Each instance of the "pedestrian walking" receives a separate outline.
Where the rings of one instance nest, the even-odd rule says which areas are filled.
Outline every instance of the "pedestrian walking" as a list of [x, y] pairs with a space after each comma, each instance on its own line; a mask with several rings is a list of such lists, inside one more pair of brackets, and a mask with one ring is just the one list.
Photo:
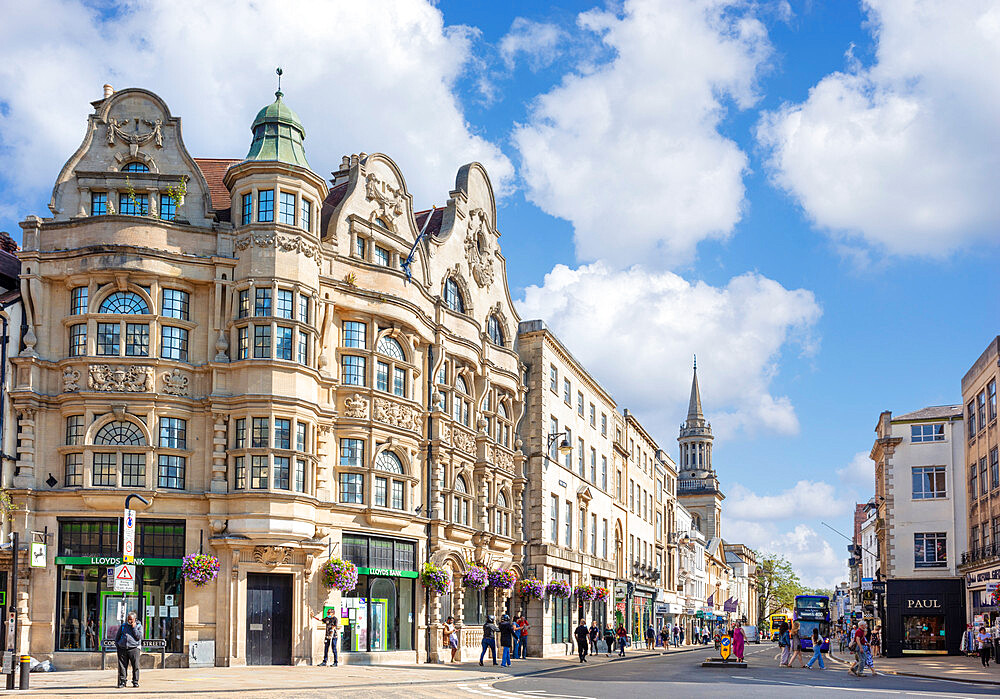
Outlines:
[[619, 652], [618, 653], [619, 657], [625, 657], [625, 650], [627, 643], [627, 633], [623, 625], [619, 624], [616, 630], [616, 638]]
[[871, 635], [870, 642], [871, 650], [873, 657], [879, 657], [881, 653], [881, 640], [882, 632], [881, 625], [876, 625], [873, 630]]
[[[333, 652], [333, 666], [338, 666], [338, 649], [340, 620], [334, 608], [328, 608], [326, 617], [321, 618], [313, 615], [313, 618], [323, 623], [325, 627], [324, 642], [324, 652], [323, 661], [318, 665], [323, 666], [328, 666], [329, 651], [332, 646]], [[445, 644], [447, 645], [447, 631], [444, 635]], [[451, 616], [448, 621], [452, 621]], [[447, 630], [447, 623], [445, 627]]]
[[864, 676], [864, 669], [867, 664], [867, 655], [869, 651], [866, 633], [867, 627], [867, 623], [862, 620], [855, 629], [849, 649], [855, 653], [855, 663], [851, 665], [848, 671], [849, 673], [859, 677]]
[[791, 667], [793, 663], [797, 658], [800, 664], [799, 667], [804, 669], [805, 665], [802, 659], [800, 629], [800, 622], [796, 621], [793, 621], [790, 634], [791, 650], [792, 655], [787, 666]]
[[734, 627], [732, 637], [732, 652], [738, 661], [742, 662], [744, 658], [745, 648], [745, 635], [739, 621], [737, 621]]
[[678, 647], [680, 638], [680, 628], [675, 625], [672, 630], [672, 643], [674, 647]]
[[992, 648], [992, 641], [991, 636], [985, 627], [981, 627], [976, 637], [978, 643], [980, 659], [983, 667], [988, 668], [990, 663], [990, 659]]
[[496, 636], [499, 632], [499, 627], [496, 625], [494, 616], [490, 615], [483, 627], [482, 650], [478, 665], [483, 666], [483, 661], [488, 649], [492, 659], [493, 665], [497, 665]]
[[779, 667], [789, 667], [789, 663], [791, 655], [790, 646], [790, 637], [788, 623], [783, 621], [779, 626], [778, 637], [778, 644], [781, 654]]
[[522, 659], [526, 658], [526, 648], [528, 637], [528, 631], [530, 628], [530, 624], [522, 612], [519, 620], [520, 634], [520, 646], [519, 644], [520, 658]]
[[598, 643], [600, 639], [600, 629], [595, 619], [593, 620], [589, 632], [590, 654], [595, 655], [599, 652], [598, 647]]
[[513, 644], [512, 659], [519, 659], [520, 648], [521, 628], [519, 624], [519, 618], [515, 618], [512, 622], [513, 634]]
[[655, 631], [651, 623], [647, 628], [645, 632], [644, 638], [645, 642], [646, 650], [652, 650], [654, 646], [655, 638]]
[[578, 648], [580, 663], [585, 663], [589, 644], [589, 631], [586, 625], [585, 619], [581, 618], [578, 626], [574, 632]]
[[812, 637], [813, 655], [809, 662], [805, 665], [811, 669], [814, 663], [818, 661], [819, 667], [821, 670], [825, 669], [824, 661], [822, 655], [822, 649], [823, 639], [817, 628], [812, 630]]
[[125, 688], [129, 664], [132, 668], [132, 687], [139, 687], [139, 666], [141, 642], [143, 636], [142, 625], [137, 619], [135, 612], [129, 612], [125, 622], [120, 626], [115, 638], [115, 643], [118, 661], [118, 675], [117, 688]]
[[514, 631], [514, 627], [508, 615], [504, 614], [499, 625], [500, 644], [502, 652], [501, 666], [508, 667], [511, 665], [511, 652], [513, 643]]
[[610, 624], [605, 623], [604, 628], [604, 640], [606, 645], [607, 657], [611, 657], [611, 653], [615, 645], [615, 634]]

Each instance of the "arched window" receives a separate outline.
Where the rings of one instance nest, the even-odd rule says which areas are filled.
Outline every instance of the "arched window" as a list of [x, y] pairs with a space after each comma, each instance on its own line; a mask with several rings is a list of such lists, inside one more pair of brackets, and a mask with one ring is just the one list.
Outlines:
[[388, 336], [382, 336], [377, 342], [376, 351], [391, 358], [396, 359], [401, 361], [405, 361], [405, 356], [402, 348], [398, 341]]
[[499, 402], [496, 414], [497, 418], [496, 423], [496, 441], [504, 447], [510, 447], [511, 424], [507, 409], [504, 402]]
[[[146, 454], [129, 449], [106, 452], [95, 450], [93, 454], [93, 485], [101, 487], [145, 488], [146, 484], [145, 470]], [[146, 440], [140, 428], [133, 423], [125, 421], [114, 421], [102, 427], [94, 436], [94, 446], [138, 447], [146, 445]], [[118, 484], [118, 465], [121, 461], [121, 480]]]
[[102, 301], [99, 311], [101, 313], [118, 314], [150, 314], [148, 305], [142, 297], [134, 292], [115, 291]]
[[[382, 507], [389, 507], [399, 510], [405, 509], [405, 481], [389, 477], [375, 475], [373, 481], [373, 493], [374, 505]], [[385, 473], [403, 475], [402, 463], [396, 454], [391, 451], [385, 450], [376, 455], [373, 465], [374, 469]]]
[[505, 346], [505, 340], [502, 326], [500, 321], [496, 315], [493, 314], [489, 316], [487, 324], [487, 332], [491, 341], [498, 346], [503, 347]]
[[465, 379], [461, 376], [457, 375], [455, 381], [455, 394], [453, 398], [453, 416], [455, 421], [468, 427], [471, 423], [471, 401], [466, 397], [471, 396], [471, 392]]
[[390, 451], [380, 451], [376, 457], [374, 463], [374, 468], [391, 473], [402, 474], [403, 470], [401, 462], [396, 454]]
[[135, 161], [126, 164], [121, 170], [122, 172], [139, 173], [144, 173], [149, 172], [148, 166], [141, 162]]
[[465, 480], [462, 476], [458, 476], [455, 481], [452, 511], [452, 520], [456, 523], [468, 526], [470, 518], [471, 502]]
[[465, 303], [458, 285], [454, 279], [450, 278], [445, 282], [444, 295], [444, 299], [447, 307], [456, 312], [461, 313], [465, 313]]
[[504, 491], [500, 490], [497, 496], [495, 524], [495, 533], [505, 536], [509, 536], [510, 530], [510, 512], [507, 498]]

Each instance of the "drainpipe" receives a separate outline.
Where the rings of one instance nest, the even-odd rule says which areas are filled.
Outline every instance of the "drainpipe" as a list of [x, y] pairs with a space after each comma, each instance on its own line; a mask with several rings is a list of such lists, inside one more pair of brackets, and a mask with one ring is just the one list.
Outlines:
[[[432, 468], [432, 460], [433, 454], [431, 441], [432, 431], [434, 402], [433, 397], [434, 379], [433, 375], [434, 359], [433, 344], [429, 344], [427, 354], [427, 366], [426, 377], [428, 413], [426, 422], [427, 438], [425, 491], [426, 489], [425, 514], [427, 521], [425, 527], [427, 543], [427, 552], [429, 560], [431, 551], [431, 503], [433, 473]], [[427, 657], [429, 663], [434, 634], [430, 622], [430, 592], [425, 588], [425, 625], [427, 629]]]

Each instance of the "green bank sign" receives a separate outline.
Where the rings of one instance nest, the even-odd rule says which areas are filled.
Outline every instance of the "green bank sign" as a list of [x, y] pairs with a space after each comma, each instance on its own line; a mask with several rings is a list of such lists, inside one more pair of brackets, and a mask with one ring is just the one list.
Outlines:
[[[112, 566], [121, 564], [123, 559], [119, 556], [84, 556], [80, 557], [70, 556], [57, 556], [55, 560], [57, 565], [83, 565]], [[137, 557], [134, 561], [136, 565], [171, 567], [180, 567], [182, 564], [182, 559], [165, 558], [143, 558]]]
[[414, 571], [406, 571], [390, 569], [383, 569], [359, 567], [357, 573], [377, 576], [414, 578], [418, 578], [418, 573]]

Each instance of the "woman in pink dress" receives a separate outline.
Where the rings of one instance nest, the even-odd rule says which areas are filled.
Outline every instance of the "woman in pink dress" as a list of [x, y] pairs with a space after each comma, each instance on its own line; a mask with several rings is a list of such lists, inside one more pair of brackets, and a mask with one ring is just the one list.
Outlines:
[[745, 636], [743, 631], [739, 622], [736, 622], [733, 632], [732, 646], [733, 654], [738, 661], [742, 662], [744, 658], [744, 650]]

